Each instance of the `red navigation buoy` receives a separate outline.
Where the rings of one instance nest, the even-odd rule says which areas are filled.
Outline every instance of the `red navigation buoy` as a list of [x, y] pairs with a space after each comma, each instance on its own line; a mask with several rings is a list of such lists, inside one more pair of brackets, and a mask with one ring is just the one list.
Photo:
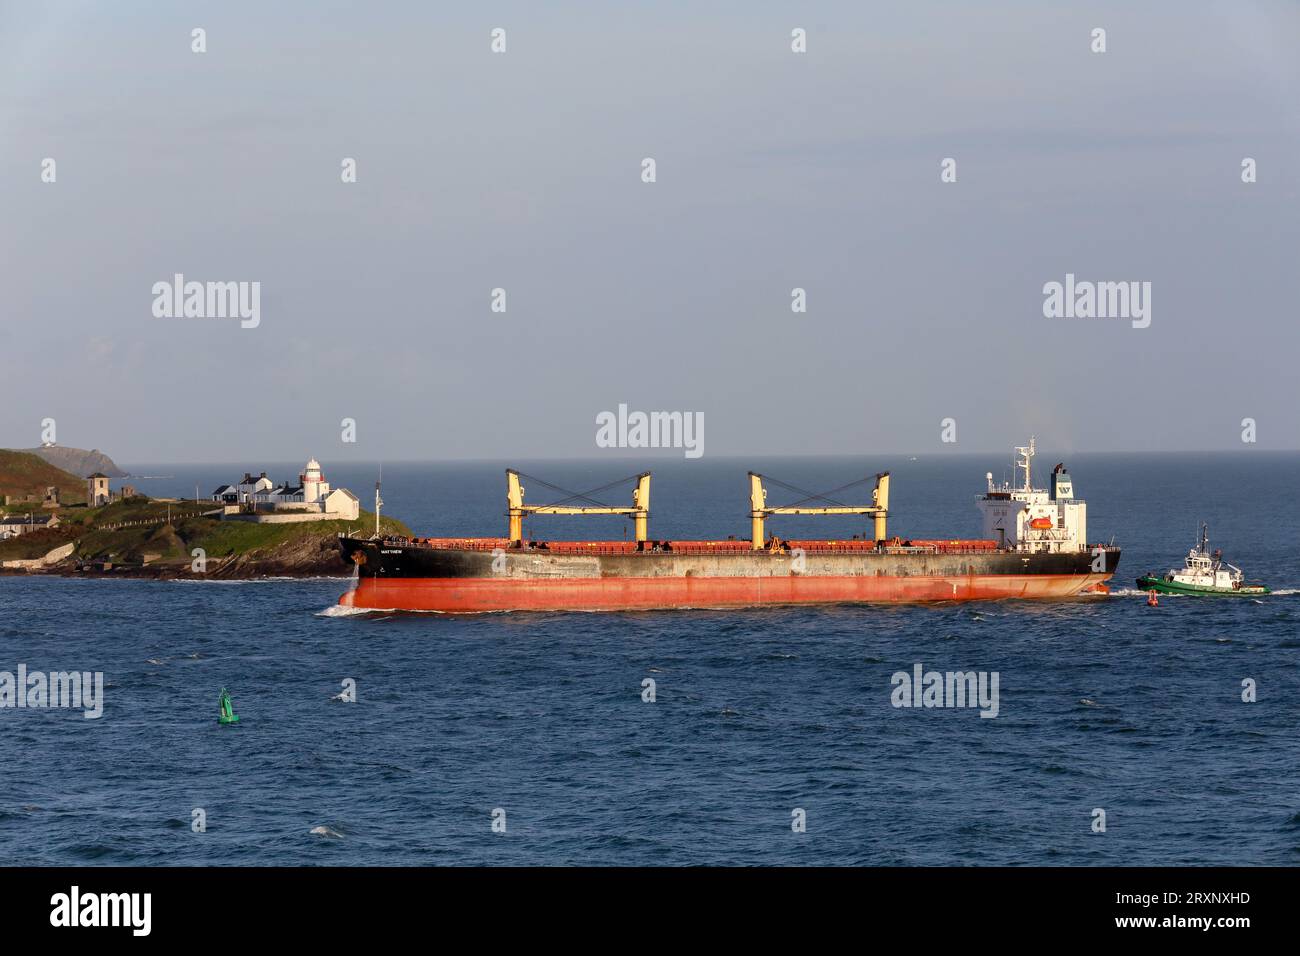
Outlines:
[[1148, 593], [1148, 598], [1147, 602], [1148, 606], [1157, 607], [1159, 604], [1157, 597], [1157, 593], [1155, 589], [1151, 589]]

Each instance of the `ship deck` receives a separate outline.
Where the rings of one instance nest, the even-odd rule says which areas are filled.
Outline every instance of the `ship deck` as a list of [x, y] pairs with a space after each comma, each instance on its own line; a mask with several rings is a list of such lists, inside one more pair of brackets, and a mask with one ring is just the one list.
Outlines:
[[[438, 550], [527, 552], [572, 555], [680, 554], [705, 555], [746, 554], [753, 550], [748, 540], [673, 540], [647, 541], [640, 548], [635, 541], [555, 541], [532, 540], [513, 546], [508, 538], [465, 538], [417, 537], [413, 538], [386, 538], [380, 543], [384, 546]], [[810, 554], [855, 554], [872, 553], [895, 554], [919, 553], [938, 554], [971, 554], [990, 553], [998, 550], [998, 542], [991, 540], [974, 540], [894, 539], [886, 543], [856, 539], [809, 540], [802, 539], [781, 540], [780, 546], [787, 551], [798, 549]]]

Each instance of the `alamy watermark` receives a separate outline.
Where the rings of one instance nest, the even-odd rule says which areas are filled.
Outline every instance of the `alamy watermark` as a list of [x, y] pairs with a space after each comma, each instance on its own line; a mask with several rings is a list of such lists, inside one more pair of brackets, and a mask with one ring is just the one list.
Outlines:
[[601, 411], [596, 416], [596, 445], [601, 448], [683, 448], [685, 458], [696, 459], [703, 455], [703, 412], [656, 411], [652, 412], [628, 411], [627, 404], [619, 404], [617, 412]]
[[16, 675], [8, 671], [0, 671], [0, 708], [54, 708], [83, 709], [85, 719], [98, 719], [103, 715], [103, 692], [104, 678], [102, 672], [56, 672], [28, 671], [26, 664], [18, 664]]
[[51, 898], [50, 926], [58, 928], [93, 927], [128, 927], [136, 937], [148, 936], [151, 931], [151, 893], [145, 892], [101, 893], [83, 892], [74, 884], [68, 893], [56, 893]]
[[1043, 315], [1049, 318], [1108, 318], [1131, 319], [1133, 328], [1147, 328], [1151, 322], [1151, 281], [1076, 281], [1074, 273], [1066, 273], [1065, 282], [1049, 281], [1041, 288], [1044, 296]]
[[999, 712], [999, 672], [976, 671], [954, 672], [925, 671], [922, 663], [914, 663], [912, 672], [898, 671], [891, 676], [891, 705], [896, 708], [918, 707], [931, 708], [967, 708], [980, 707], [980, 718], [996, 718]]
[[240, 318], [241, 328], [256, 328], [260, 323], [260, 281], [186, 281], [183, 274], [175, 273], [171, 282], [161, 281], [154, 283], [151, 290], [154, 297], [152, 312], [155, 318]]

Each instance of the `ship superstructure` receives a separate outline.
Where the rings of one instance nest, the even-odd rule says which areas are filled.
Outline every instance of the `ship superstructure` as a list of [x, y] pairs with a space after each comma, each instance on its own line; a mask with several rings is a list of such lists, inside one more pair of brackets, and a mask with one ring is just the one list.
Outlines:
[[983, 533], [985, 538], [995, 540], [999, 547], [1024, 552], [1071, 552], [1086, 545], [1087, 519], [1086, 502], [1074, 497], [1072, 480], [1063, 463], [1057, 463], [1051, 474], [1050, 485], [1047, 489], [1033, 488], [1032, 465], [1036, 452], [1036, 439], [1031, 435], [1029, 445], [1015, 448], [1017, 457], [1015, 467], [1019, 481], [995, 485], [992, 472], [986, 473], [987, 491], [977, 502], [984, 518]]

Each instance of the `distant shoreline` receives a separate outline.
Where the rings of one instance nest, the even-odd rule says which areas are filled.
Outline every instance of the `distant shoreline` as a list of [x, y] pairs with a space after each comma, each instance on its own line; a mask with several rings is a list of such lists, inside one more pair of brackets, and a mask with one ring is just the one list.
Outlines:
[[[200, 511], [166, 500], [157, 500], [138, 495], [93, 508], [71, 507], [53, 512], [57, 525], [25, 532], [0, 541], [0, 575], [8, 577], [27, 575], [158, 580], [245, 580], [262, 578], [349, 577], [352, 570], [338, 546], [339, 535], [374, 529], [374, 516], [362, 510], [356, 519], [265, 522], [226, 520], [205, 501]], [[383, 533], [410, 535], [410, 528], [386, 515], [381, 522]]]

